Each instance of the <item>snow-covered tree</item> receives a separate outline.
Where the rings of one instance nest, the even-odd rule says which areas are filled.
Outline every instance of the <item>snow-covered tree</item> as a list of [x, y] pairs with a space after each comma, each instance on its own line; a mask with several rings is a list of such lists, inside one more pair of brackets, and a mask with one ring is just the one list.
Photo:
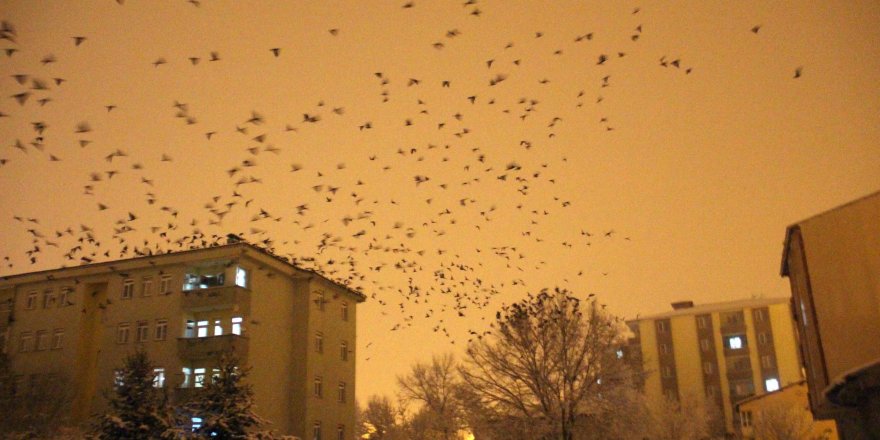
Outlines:
[[[253, 431], [266, 423], [253, 411], [253, 394], [252, 387], [244, 381], [248, 372], [248, 368], [240, 367], [238, 359], [230, 355], [225, 355], [220, 358], [220, 363], [211, 378], [201, 390], [197, 397], [186, 405], [186, 410], [191, 416], [201, 418], [201, 426], [194, 430], [196, 434], [219, 440], [232, 439], [245, 439], [257, 435]], [[263, 438], [268, 438], [269, 433], [258, 433]]]
[[117, 372], [113, 389], [106, 394], [108, 401], [108, 410], [98, 416], [93, 428], [97, 439], [142, 439], [147, 440], [173, 438], [175, 425], [173, 416], [163, 389], [154, 387], [154, 368], [145, 351], [139, 350], [125, 358], [122, 368]]

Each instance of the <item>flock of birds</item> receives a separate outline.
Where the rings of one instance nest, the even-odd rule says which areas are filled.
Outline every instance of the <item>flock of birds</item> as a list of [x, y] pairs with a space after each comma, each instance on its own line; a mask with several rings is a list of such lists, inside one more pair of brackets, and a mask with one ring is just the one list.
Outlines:
[[[94, 206], [96, 214], [82, 219], [41, 218], [15, 213], [12, 221], [32, 244], [20, 254], [4, 248], [3, 269], [7, 275], [39, 269], [42, 259], [74, 265], [223, 245], [230, 231], [280, 258], [362, 292], [380, 305], [392, 332], [427, 323], [454, 344], [457, 336], [448, 330], [448, 321], [478, 316], [485, 322], [487, 314], [476, 311], [499, 309], [495, 297], [503, 292], [528, 289], [529, 272], [541, 270], [554, 263], [529, 256], [525, 250], [529, 246], [563, 250], [625, 243], [631, 238], [610, 228], [585, 227], [569, 231], [548, 231], [551, 216], [565, 216], [572, 198], [556, 192], [558, 172], [569, 159], [552, 159], [545, 149], [569, 117], [565, 114], [592, 105], [600, 112], [614, 79], [606, 66], [624, 61], [643, 36], [639, 7], [631, 10], [632, 26], [626, 32], [630, 45], [614, 52], [593, 54], [598, 82], [569, 96], [570, 109], [546, 108], [540, 92], [528, 93], [513, 101], [496, 96], [496, 90], [510, 84], [520, 66], [530, 61], [526, 52], [510, 55], [517, 42], [510, 42], [485, 60], [486, 82], [480, 89], [460, 90], [457, 77], [433, 82], [414, 76], [402, 80], [382, 71], [371, 72], [378, 106], [391, 106], [403, 101], [417, 109], [401, 121], [353, 120], [344, 104], [321, 101], [304, 109], [298, 117], [246, 110], [234, 126], [203, 128], [201, 140], [228, 153], [221, 191], [204, 201], [199, 210], [169, 202], [153, 173], [157, 167], [175, 167], [181, 153], [168, 147], [155, 162], [138, 152], [101, 143], [101, 132], [84, 119], [70, 132], [79, 148], [92, 154], [95, 170], [80, 179], [83, 201]], [[51, 162], [65, 161], [64, 148], [54, 143], [55, 121], [21, 119], [15, 109], [26, 109], [31, 116], [52, 105], [57, 90], [76, 86], [64, 78], [47, 74], [47, 67], [65, 63], [65, 54], [94, 42], [89, 35], [72, 35], [69, 46], [39, 57], [32, 70], [15, 72], [1, 82], [5, 98], [0, 104], [0, 125], [28, 126], [29, 137], [3, 140], [8, 146], [0, 149], [0, 173], [25, 157], [40, 156]], [[316, 129], [334, 118], [364, 136], [375, 130], [405, 130], [413, 126], [430, 126], [437, 135], [416, 146], [391, 146], [356, 157], [344, 157], [330, 170], [299, 161], [286, 162], [282, 173], [276, 166], [289, 156], [285, 138]], [[529, 124], [531, 135], [508, 147], [511, 156], [530, 155], [540, 160], [517, 161], [503, 158], [469, 139], [479, 128], [471, 114], [493, 110], [512, 124]], [[158, 69], [181, 69], [228, 61], [225, 53], [210, 51], [183, 59], [147, 58], [142, 62]], [[187, 129], [203, 127], [194, 103], [170, 100], [164, 114]], [[3, 21], [0, 27], [0, 48], [6, 58], [29, 55], [13, 22]], [[447, 115], [419, 95], [423, 88], [447, 90], [461, 110]], [[552, 57], [564, 57], [600, 36], [587, 31], [559, 44]], [[295, 186], [305, 195], [296, 203], [267, 197], [261, 188]], [[659, 55], [657, 67], [694, 75], [694, 66], [675, 56]], [[463, 31], [451, 28], [425, 51], [452, 50], [450, 41], [462, 37]], [[519, 226], [519, 237], [496, 237], [494, 224], [500, 217]], [[391, 182], [406, 194], [398, 199], [385, 190], [392, 172], [409, 172], [408, 182]], [[101, 197], [115, 192], [136, 193], [143, 199], [118, 206]], [[469, 322], [468, 341], [481, 338], [489, 331], [485, 323]], [[465, 13], [477, 21], [485, 12], [476, 0], [463, 2]], [[118, 114], [136, 103], [104, 103], [104, 114]], [[280, 59], [287, 55], [284, 47], [265, 47], [267, 59]], [[607, 115], [599, 116], [599, 132], [615, 131]], [[451, 235], [474, 248], [443, 245]], [[345, 29], [328, 29], [329, 38], [339, 38]], [[552, 79], [544, 78], [531, 87], [547, 86]], [[497, 204], [512, 198], [519, 200], [510, 207]], [[402, 9], [417, 9], [416, 2], [405, 2]], [[540, 30], [527, 38], [548, 39]], [[387, 220], [399, 214], [408, 220]], [[571, 279], [585, 275], [581, 269]]]

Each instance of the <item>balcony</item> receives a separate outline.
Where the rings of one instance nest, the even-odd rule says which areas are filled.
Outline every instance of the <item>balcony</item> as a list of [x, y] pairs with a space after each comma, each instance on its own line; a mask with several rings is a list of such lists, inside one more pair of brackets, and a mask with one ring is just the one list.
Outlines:
[[248, 355], [249, 347], [249, 341], [247, 337], [233, 334], [225, 334], [227, 335], [196, 338], [178, 338], [178, 353], [180, 358], [191, 361], [196, 361], [210, 359], [219, 359], [224, 353], [230, 353], [237, 357], [243, 363]]
[[248, 315], [250, 311], [251, 294], [250, 290], [237, 286], [233, 285], [231, 286], [219, 286], [202, 289], [187, 290], [183, 292], [182, 306], [184, 310], [194, 312], [220, 310], [234, 308], [239, 311], [244, 315]]

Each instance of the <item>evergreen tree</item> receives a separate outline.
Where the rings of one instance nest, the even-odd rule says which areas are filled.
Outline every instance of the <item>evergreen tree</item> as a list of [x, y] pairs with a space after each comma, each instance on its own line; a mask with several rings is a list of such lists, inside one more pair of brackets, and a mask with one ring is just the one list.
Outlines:
[[[187, 410], [191, 415], [202, 419], [201, 426], [195, 430], [195, 434], [218, 440], [249, 438], [247, 434], [262, 425], [266, 422], [253, 412], [253, 394], [252, 387], [244, 382], [249, 370], [245, 368], [240, 368], [238, 359], [228, 354], [223, 356], [217, 369], [212, 376], [210, 382], [206, 382], [202, 391], [195, 400], [186, 405]], [[260, 438], [268, 438], [269, 433], [259, 433]]]
[[154, 369], [146, 353], [141, 349], [125, 358], [122, 369], [118, 370], [113, 390], [106, 395], [109, 401], [109, 407], [107, 412], [98, 416], [94, 428], [94, 433], [97, 439], [142, 439], [147, 440], [172, 438], [175, 424], [166, 396], [162, 389], [154, 387]]

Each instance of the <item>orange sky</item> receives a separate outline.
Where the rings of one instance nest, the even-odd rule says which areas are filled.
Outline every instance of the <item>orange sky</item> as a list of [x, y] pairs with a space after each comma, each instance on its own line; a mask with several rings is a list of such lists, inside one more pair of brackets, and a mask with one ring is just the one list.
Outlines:
[[[277, 253], [316, 257], [336, 278], [350, 276], [352, 267], [339, 264], [351, 257], [359, 277], [351, 284], [373, 298], [358, 308], [358, 397], [394, 392], [394, 378], [413, 362], [443, 351], [461, 352], [469, 330], [482, 331], [499, 306], [543, 287], [564, 286], [583, 296], [593, 291], [615, 312], [628, 317], [667, 310], [671, 301], [689, 298], [697, 302], [789, 294], [778, 270], [785, 225], [879, 189], [880, 5], [875, 2], [619, 2], [479, 0], [474, 6], [458, 1], [390, 1], [276, 2], [201, 0], [199, 7], [185, 1], [101, 0], [75, 2], [5, 1], [0, 16], [15, 27], [17, 41], [0, 40], [0, 48], [18, 50], [10, 56], [0, 53], [0, 133], [0, 187], [4, 193], [0, 255], [15, 263], [0, 275], [58, 267], [75, 237], [61, 237], [58, 250], [44, 243], [36, 265], [27, 261], [34, 228], [49, 236], [70, 226], [89, 225], [111, 249], [114, 222], [132, 212], [139, 217], [124, 236], [135, 243], [150, 237], [150, 227], [176, 224], [175, 237], [192, 233], [191, 221], [208, 234], [242, 233], [253, 241], [273, 237]], [[218, 226], [204, 205], [238, 201]], [[335, 245], [353, 249], [316, 251], [323, 234]], [[37, 121], [47, 125], [38, 148], [32, 145]], [[266, 119], [261, 126], [246, 122], [255, 110]], [[277, 220], [250, 221], [263, 208]], [[12, 216], [37, 218], [39, 225], [17, 222]], [[243, 175], [263, 182], [234, 186]], [[23, 106], [11, 96], [31, 92]], [[31, 90], [34, 77], [50, 90]], [[421, 296], [407, 295], [411, 279]], [[318, 122], [304, 122], [303, 114], [321, 116]], [[100, 182], [89, 182], [91, 172], [102, 173]], [[74, 133], [83, 121], [92, 131]], [[104, 159], [118, 149], [127, 156]], [[182, 118], [175, 101], [187, 104]], [[161, 206], [179, 211], [175, 220]], [[21, 85], [13, 75], [29, 75]], [[77, 47], [72, 36], [87, 38]], [[230, 179], [227, 169], [242, 168]]]

